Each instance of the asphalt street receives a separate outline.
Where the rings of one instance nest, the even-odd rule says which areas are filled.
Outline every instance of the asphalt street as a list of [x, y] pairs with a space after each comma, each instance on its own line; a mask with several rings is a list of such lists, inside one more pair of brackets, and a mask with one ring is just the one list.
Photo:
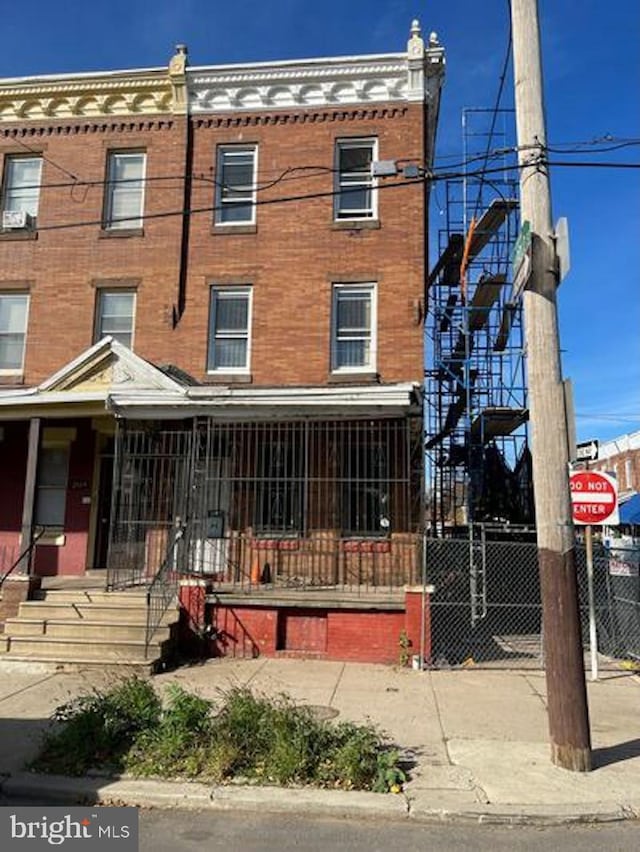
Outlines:
[[635, 852], [640, 846], [640, 823], [629, 822], [595, 825], [540, 828], [519, 826], [462, 825], [458, 824], [436, 825], [401, 823], [385, 823], [377, 820], [325, 819], [233, 812], [225, 813], [166, 811], [142, 811], [140, 815], [140, 852], [209, 852], [215, 850], [239, 852], [286, 852], [290, 850], [307, 850], [311, 852], [326, 852], [330, 850], [348, 850], [352, 852], [414, 852], [432, 849], [441, 852], [452, 850], [505, 852], [561, 850], [565, 852]]

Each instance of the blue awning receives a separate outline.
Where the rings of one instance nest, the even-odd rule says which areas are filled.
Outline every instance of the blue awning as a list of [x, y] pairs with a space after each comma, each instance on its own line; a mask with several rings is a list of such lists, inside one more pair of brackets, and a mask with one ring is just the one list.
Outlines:
[[637, 493], [623, 503], [619, 507], [619, 516], [621, 524], [635, 524], [640, 525], [640, 493]]

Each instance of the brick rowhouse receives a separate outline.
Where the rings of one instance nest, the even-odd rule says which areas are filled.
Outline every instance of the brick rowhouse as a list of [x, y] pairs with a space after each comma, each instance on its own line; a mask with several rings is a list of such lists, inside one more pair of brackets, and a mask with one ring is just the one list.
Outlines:
[[[191, 503], [180, 568], [190, 579], [182, 594], [185, 610], [216, 654], [248, 647], [261, 653], [306, 653], [337, 658], [393, 661], [409, 614], [401, 586], [419, 581], [420, 463], [401, 442], [419, 441], [428, 186], [405, 178], [403, 166], [430, 167], [445, 55], [434, 34], [426, 46], [415, 21], [405, 54], [189, 68], [186, 48], [179, 47], [168, 68], [0, 81], [0, 168], [3, 177], [0, 246], [0, 462], [4, 474], [0, 502], [0, 577], [40, 535], [12, 575], [82, 575], [89, 569], [107, 572], [125, 558], [139, 562], [145, 582], [164, 569], [173, 527], [188, 517], [178, 504], [178, 456], [142, 477], [123, 436], [155, 434], [213, 434], [205, 464], [218, 489]], [[276, 589], [286, 574], [287, 587], [332, 582], [333, 594], [311, 612], [303, 595], [267, 608], [264, 598], [226, 607], [222, 585], [250, 581], [253, 594]], [[343, 591], [377, 592], [383, 576], [388, 594], [348, 608]], [[231, 623], [255, 626], [255, 639], [236, 638]], [[395, 174], [375, 176], [376, 161], [395, 163]], [[133, 530], [125, 548], [117, 530]]]

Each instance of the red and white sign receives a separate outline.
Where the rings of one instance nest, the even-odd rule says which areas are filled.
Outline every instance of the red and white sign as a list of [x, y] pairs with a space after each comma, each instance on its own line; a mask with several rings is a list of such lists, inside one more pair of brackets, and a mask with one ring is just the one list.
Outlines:
[[606, 524], [614, 526], [619, 524], [618, 507], [617, 481], [615, 477], [605, 473], [593, 471], [579, 471], [570, 474], [570, 483], [573, 519], [575, 524], [582, 525], [599, 525]]

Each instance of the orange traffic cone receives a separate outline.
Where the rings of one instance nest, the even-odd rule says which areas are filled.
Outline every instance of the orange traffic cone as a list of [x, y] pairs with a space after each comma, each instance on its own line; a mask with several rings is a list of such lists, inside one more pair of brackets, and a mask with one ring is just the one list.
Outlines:
[[257, 554], [253, 559], [251, 567], [250, 580], [252, 585], [259, 585], [261, 580], [261, 576], [259, 560]]

